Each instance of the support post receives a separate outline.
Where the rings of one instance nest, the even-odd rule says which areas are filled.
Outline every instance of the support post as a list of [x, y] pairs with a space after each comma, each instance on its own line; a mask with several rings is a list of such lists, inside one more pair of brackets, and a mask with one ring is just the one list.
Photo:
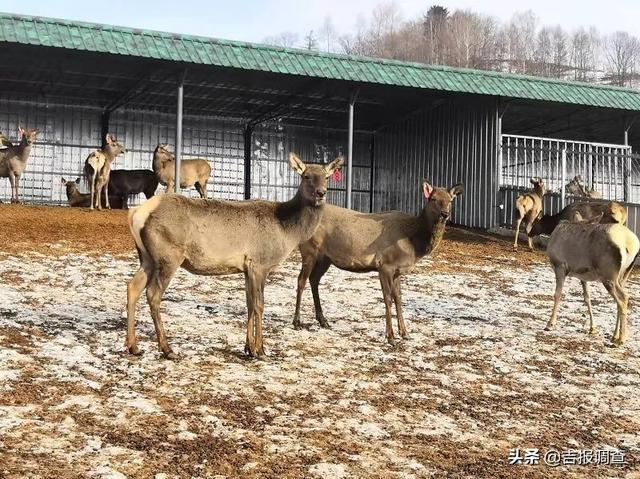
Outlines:
[[253, 126], [246, 124], [243, 132], [244, 140], [244, 199], [247, 200], [251, 198], [251, 173], [252, 141]]
[[[630, 151], [631, 150], [627, 149], [623, 158], [624, 163], [623, 166], [623, 198], [624, 202], [630, 202], [631, 182], [631, 173], [632, 167], [631, 160]], [[624, 132], [624, 145], [627, 146], [629, 145], [628, 140], [628, 135], [631, 125], [628, 125]]]
[[177, 91], [177, 103], [176, 126], [176, 136], [175, 159], [175, 193], [180, 194], [180, 181], [182, 149], [183, 119], [183, 104], [184, 82], [184, 75], [179, 79]]
[[353, 139], [354, 107], [358, 93], [357, 91], [350, 95], [349, 104], [348, 133], [348, 153], [347, 164], [346, 187], [346, 208], [351, 210], [352, 206], [353, 167]]
[[101, 145], [104, 146], [105, 137], [109, 132], [110, 112], [111, 114], [110, 110], [106, 109], [102, 111], [101, 120]]
[[370, 146], [370, 169], [369, 192], [369, 212], [372, 213], [374, 212], [374, 197], [375, 189], [374, 191], [375, 183], [375, 133], [371, 135]]
[[563, 148], [562, 153], [561, 160], [562, 158], [561, 165], [561, 207], [564, 208], [566, 201], [565, 195], [566, 181], [566, 148]]

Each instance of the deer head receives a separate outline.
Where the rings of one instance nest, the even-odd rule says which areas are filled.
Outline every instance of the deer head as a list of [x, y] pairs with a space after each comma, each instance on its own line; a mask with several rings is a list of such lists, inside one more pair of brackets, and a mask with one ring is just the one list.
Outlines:
[[105, 143], [104, 150], [110, 154], [114, 158], [119, 155], [126, 153], [126, 149], [123, 144], [117, 141], [116, 137], [112, 134], [107, 133], [105, 137]]
[[293, 170], [297, 172], [302, 178], [298, 191], [301, 195], [304, 202], [315, 206], [321, 206], [325, 201], [328, 179], [336, 170], [340, 169], [344, 161], [343, 157], [339, 157], [327, 165], [309, 164], [305, 164], [295, 153], [290, 153], [289, 158], [289, 163]]
[[67, 196], [72, 195], [76, 192], [79, 192], [78, 187], [80, 183], [81, 179], [79, 178], [78, 178], [74, 181], [68, 181], [63, 176], [61, 180], [63, 185], [65, 185], [67, 193]]
[[39, 133], [39, 129], [23, 129], [23, 128], [19, 126], [18, 129], [19, 134], [23, 142], [27, 145], [31, 145], [36, 139], [37, 134]]
[[425, 206], [424, 211], [431, 215], [435, 219], [442, 222], [446, 222], [451, 213], [451, 205], [455, 198], [463, 193], [464, 189], [462, 184], [457, 184], [450, 188], [449, 189], [437, 187], [435, 188], [425, 179], [422, 184], [423, 194], [428, 203]]

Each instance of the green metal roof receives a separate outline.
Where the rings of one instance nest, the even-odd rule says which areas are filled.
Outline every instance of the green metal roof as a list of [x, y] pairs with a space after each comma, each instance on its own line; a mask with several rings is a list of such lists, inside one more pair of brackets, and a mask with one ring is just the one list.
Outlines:
[[391, 85], [424, 89], [574, 104], [580, 105], [640, 111], [640, 91], [601, 85], [564, 81], [519, 75], [421, 64], [282, 48], [263, 45], [80, 22], [0, 13], [0, 42], [42, 46], [188, 63], [320, 78]]

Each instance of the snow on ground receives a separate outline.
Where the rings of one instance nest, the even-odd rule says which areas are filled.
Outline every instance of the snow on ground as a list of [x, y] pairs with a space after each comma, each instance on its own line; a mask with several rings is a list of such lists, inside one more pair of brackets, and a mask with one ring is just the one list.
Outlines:
[[[137, 267], [137, 259], [71, 253], [51, 256], [34, 253], [0, 259], [0, 478], [44, 477], [145, 478], [201, 477], [419, 478], [430, 477], [633, 477], [640, 468], [640, 338], [635, 303], [631, 307], [631, 339], [622, 349], [608, 347], [615, 323], [615, 307], [600, 284], [591, 288], [599, 335], [585, 335], [586, 314], [577, 280], [568, 281], [557, 332], [542, 332], [552, 304], [553, 275], [541, 256], [529, 267], [517, 267], [505, 241], [482, 261], [469, 261], [474, 253], [448, 254], [421, 262], [415, 273], [404, 278], [403, 298], [410, 339], [392, 348], [384, 343], [384, 309], [376, 275], [357, 275], [330, 268], [321, 285], [325, 314], [333, 329], [320, 329], [315, 322], [310, 291], [305, 292], [302, 318], [308, 327], [298, 332], [291, 327], [298, 265], [292, 258], [272, 275], [266, 289], [265, 328], [267, 360], [251, 361], [244, 358], [245, 304], [242, 276], [201, 278], [182, 271], [173, 279], [163, 303], [163, 317], [177, 361], [163, 360], [156, 346], [153, 326], [144, 298], [138, 306], [138, 338], [144, 354], [138, 358], [124, 354], [126, 282]], [[508, 466], [510, 447], [566, 450], [616, 448], [626, 452], [626, 466]], [[631, 284], [633, 304], [640, 291], [636, 277]]]

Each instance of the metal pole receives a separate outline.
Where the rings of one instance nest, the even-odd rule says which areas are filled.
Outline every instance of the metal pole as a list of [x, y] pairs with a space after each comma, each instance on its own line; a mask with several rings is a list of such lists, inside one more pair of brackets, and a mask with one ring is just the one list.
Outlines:
[[106, 136], [109, 132], [110, 111], [106, 109], [102, 111], [101, 122], [101, 145], [104, 146], [104, 144]]
[[562, 162], [561, 169], [562, 167], [561, 176], [561, 207], [564, 209], [566, 200], [565, 199], [566, 176], [566, 148], [563, 148], [562, 153]]
[[354, 109], [355, 98], [352, 96], [349, 102], [348, 138], [348, 151], [346, 187], [346, 209], [352, 209], [352, 175], [353, 145], [353, 131]]
[[[631, 183], [631, 158], [629, 149], [626, 149], [624, 158], [623, 179], [624, 184], [623, 187], [623, 199], [626, 203], [630, 201]], [[628, 147], [628, 137], [629, 127], [624, 132], [624, 145]]]
[[176, 128], [176, 138], [175, 161], [175, 193], [180, 194], [180, 180], [182, 148], [182, 138], [183, 116], [183, 103], [184, 83], [184, 79], [183, 77], [179, 80], [177, 94], [177, 105]]
[[253, 128], [248, 123], [244, 129], [244, 199], [247, 200], [251, 198], [251, 162], [252, 136]]
[[375, 178], [375, 133], [371, 134], [370, 149], [370, 171], [369, 194], [370, 198], [369, 199], [369, 212], [373, 214], [374, 208], [374, 196], [375, 192], [374, 188]]

